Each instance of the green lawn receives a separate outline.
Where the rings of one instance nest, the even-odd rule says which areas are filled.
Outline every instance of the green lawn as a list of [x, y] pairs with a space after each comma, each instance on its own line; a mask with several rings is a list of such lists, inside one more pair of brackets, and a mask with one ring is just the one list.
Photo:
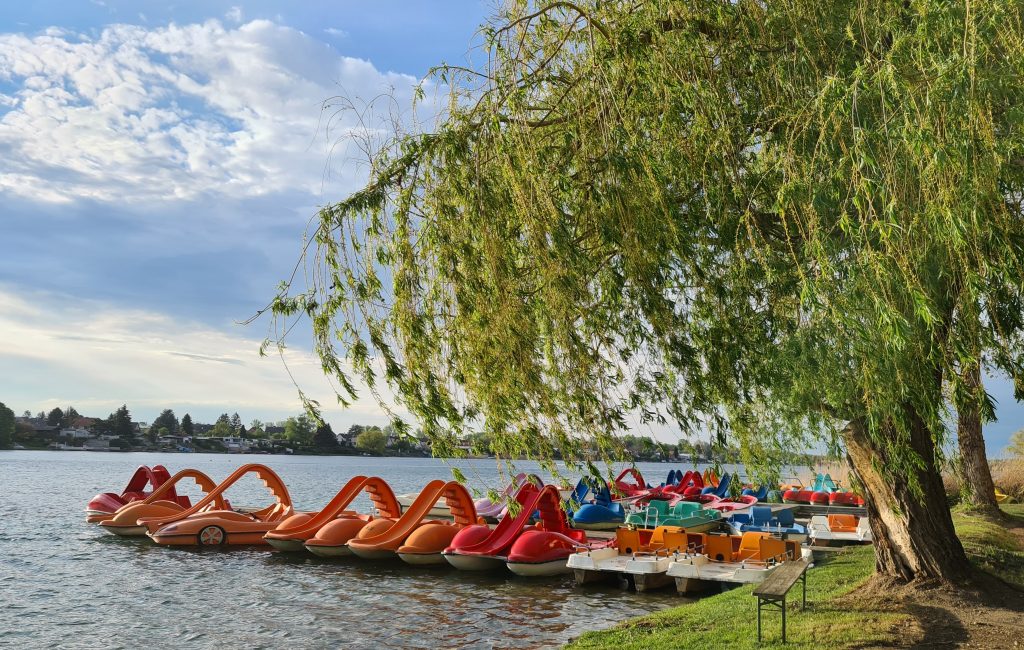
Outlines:
[[[872, 547], [857, 547], [827, 559], [811, 570], [808, 579], [808, 611], [799, 611], [794, 604], [799, 602], [800, 590], [799, 583], [790, 593], [790, 606], [787, 627], [788, 646], [781, 646], [779, 612], [771, 611], [764, 613], [765, 642], [759, 647], [756, 640], [756, 604], [750, 585], [647, 616], [627, 621], [610, 630], [586, 633], [566, 647], [574, 649], [599, 648], [612, 650], [728, 647], [732, 650], [763, 647], [823, 647], [836, 648], [859, 647], [888, 641], [894, 626], [910, 618], [906, 615], [886, 612], [884, 602], [877, 609], [864, 605], [851, 611], [849, 602], [838, 602], [868, 579], [872, 573], [874, 558]], [[968, 553], [976, 565], [1024, 587], [1024, 551], [1014, 536], [1003, 527], [960, 509], [954, 511], [954, 523]], [[1024, 505], [1003, 506], [1009, 514], [1024, 518]]]
[[[1016, 537], [1004, 527], [998, 524], [962, 508], [953, 508], [954, 523], [966, 551], [975, 565], [998, 576], [1007, 581], [1024, 588], [1024, 549]], [[1006, 513], [1021, 520], [1019, 525], [1024, 525], [1024, 504], [1008, 504], [1001, 507]]]

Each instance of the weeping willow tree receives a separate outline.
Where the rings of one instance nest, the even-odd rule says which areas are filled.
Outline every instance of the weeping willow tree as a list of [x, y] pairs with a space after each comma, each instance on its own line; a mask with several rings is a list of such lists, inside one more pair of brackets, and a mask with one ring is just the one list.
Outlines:
[[901, 578], [963, 579], [969, 569], [946, 506], [939, 471], [952, 398], [979, 405], [986, 397], [960, 375], [982, 358], [1020, 378], [1024, 222], [1020, 204], [1024, 165], [1024, 28], [1020, 2], [731, 0], [510, 3], [484, 29], [488, 62], [478, 68], [440, 68], [452, 97], [435, 129], [398, 135], [374, 153], [367, 187], [320, 211], [303, 287], [287, 282], [272, 306], [279, 318], [308, 313], [324, 371], [336, 378], [342, 404], [354, 398], [357, 378], [387, 405], [401, 404], [442, 451], [463, 430], [487, 432], [498, 455], [569, 456], [614, 452], [616, 436], [636, 422], [665, 422], [739, 441], [750, 460], [768, 464], [785, 450], [817, 443], [844, 450], [867, 494], [880, 571]]

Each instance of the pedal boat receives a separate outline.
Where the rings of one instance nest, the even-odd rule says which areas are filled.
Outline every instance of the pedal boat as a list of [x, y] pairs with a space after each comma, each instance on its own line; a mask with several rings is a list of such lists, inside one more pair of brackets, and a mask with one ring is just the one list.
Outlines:
[[[167, 517], [151, 518], [139, 518], [138, 523], [146, 526], [148, 535], [155, 543], [163, 545], [212, 546], [235, 545], [266, 545], [265, 535], [294, 513], [290, 496], [280, 477], [267, 466], [260, 464], [248, 464], [240, 467], [203, 499], [187, 510]], [[205, 510], [209, 505], [242, 477], [250, 473], [255, 474], [266, 486], [274, 499], [273, 503], [260, 510], [249, 512], [240, 512], [232, 510]]]
[[[355, 555], [365, 559], [391, 559], [398, 558], [409, 564], [420, 565], [447, 564], [441, 554], [458, 532], [468, 526], [478, 524], [472, 497], [463, 485], [455, 481], [434, 480], [426, 485], [413, 503], [397, 521], [373, 534], [365, 534], [366, 528], [348, 542], [349, 550]], [[450, 522], [427, 518], [437, 503], [443, 501], [454, 519]]]
[[[465, 527], [454, 536], [451, 543], [443, 552], [446, 562], [459, 569], [473, 571], [507, 569], [521, 575], [550, 575], [564, 571], [565, 560], [572, 551], [567, 545], [586, 543], [585, 532], [571, 529], [561, 504], [561, 494], [555, 486], [549, 485], [540, 488], [529, 482], [519, 488], [514, 498], [516, 514], [507, 513], [492, 531], [487, 525], [473, 525]], [[520, 546], [512, 553], [516, 541], [528, 531], [543, 532], [542, 536]], [[531, 518], [539, 511], [540, 521], [536, 526], [529, 525]]]
[[[129, 503], [145, 499], [170, 478], [170, 472], [162, 465], [157, 465], [151, 468], [147, 466], [140, 466], [136, 469], [122, 493], [107, 492], [98, 494], [91, 499], [87, 505], [85, 511], [88, 523], [98, 523], [108, 518], [121, 507]], [[167, 500], [178, 500], [177, 494], [173, 493], [166, 493]], [[146, 486], [151, 486], [150, 490], [146, 492]]]
[[661, 525], [653, 529], [636, 528], [631, 526], [618, 528], [614, 543], [601, 548], [580, 548], [567, 559], [567, 567], [573, 571], [576, 582], [580, 585], [604, 579], [617, 579], [623, 587], [632, 584], [639, 593], [670, 584], [673, 580], [665, 575], [674, 555], [702, 542], [702, 534], [689, 533], [681, 527]]
[[730, 516], [725, 522], [734, 535], [741, 535], [747, 532], [765, 532], [781, 539], [787, 539], [802, 543], [808, 539], [807, 529], [803, 526], [795, 523], [793, 512], [789, 509], [780, 510], [777, 515], [773, 515], [772, 508], [765, 506], [757, 506], [750, 509], [750, 513], [737, 513]]
[[[167, 517], [181, 513], [192, 506], [187, 496], [175, 496], [173, 500], [169, 498], [174, 493], [180, 481], [191, 478], [207, 494], [214, 490], [217, 484], [203, 472], [193, 469], [186, 469], [177, 473], [143, 500], [129, 503], [121, 507], [107, 519], [98, 523], [106, 531], [119, 536], [132, 537], [141, 537], [146, 535], [146, 527], [138, 524], [138, 519], [148, 517]], [[226, 509], [230, 507], [220, 494], [210, 505], [210, 509]]]
[[826, 516], [812, 516], [807, 528], [809, 537], [813, 545], [823, 546], [847, 544], [873, 544], [871, 529], [867, 517], [845, 514], [831, 514]]
[[[277, 527], [265, 535], [266, 542], [277, 550], [293, 552], [308, 550], [320, 556], [317, 543], [312, 543], [315, 550], [306, 545], [324, 529], [324, 536], [319, 539], [326, 544], [322, 547], [327, 550], [339, 537], [343, 538], [342, 545], [359, 533], [369, 522], [377, 518], [396, 520], [401, 514], [401, 507], [389, 485], [379, 477], [368, 477], [359, 475], [350, 479], [321, 511], [307, 515], [300, 513], [283, 520]], [[365, 492], [369, 497], [374, 509], [373, 513], [359, 513], [348, 508], [358, 495]], [[325, 556], [333, 556], [328, 549]]]
[[668, 566], [667, 576], [674, 579], [679, 593], [688, 593], [703, 590], [713, 583], [736, 583], [741, 584], [760, 583], [784, 561], [811, 557], [811, 551], [794, 540], [782, 540], [763, 532], [746, 532], [741, 536], [713, 534], [705, 534], [700, 544], [695, 544], [684, 553], [676, 555]]
[[626, 514], [622, 504], [613, 501], [611, 492], [607, 485], [603, 485], [595, 490], [591, 487], [591, 492], [594, 497], [592, 501], [581, 503], [571, 515], [573, 527], [578, 529], [593, 530], [614, 530], [624, 523]]
[[653, 529], [659, 526], [666, 526], [682, 528], [689, 532], [704, 532], [718, 528], [722, 521], [721, 511], [702, 508], [700, 503], [685, 501], [678, 502], [673, 505], [666, 501], [657, 500], [649, 502], [644, 508], [629, 515], [626, 520], [626, 524], [645, 529]]

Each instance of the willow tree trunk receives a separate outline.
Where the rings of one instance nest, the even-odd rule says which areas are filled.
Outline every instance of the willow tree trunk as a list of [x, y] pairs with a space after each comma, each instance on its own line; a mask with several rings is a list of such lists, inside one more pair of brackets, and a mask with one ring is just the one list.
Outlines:
[[886, 449], [871, 438], [862, 419], [850, 422], [844, 434], [849, 460], [866, 492], [867, 507], [876, 551], [876, 571], [906, 581], [921, 578], [934, 578], [951, 582], [961, 582], [970, 576], [969, 564], [962, 546], [955, 533], [940, 474], [935, 464], [934, 445], [931, 433], [920, 418], [915, 417], [909, 443], [924, 461], [922, 468], [915, 470], [922, 493], [920, 498], [911, 491], [908, 481], [884, 474], [882, 468], [890, 463]]
[[[981, 411], [973, 399], [970, 404], [958, 408], [958, 440], [961, 459], [961, 475], [966, 493], [969, 497], [971, 504], [980, 509], [996, 515], [999, 511], [995, 497], [994, 485], [986, 454], [985, 443], [982, 433]], [[980, 363], [975, 363], [963, 370], [962, 379], [972, 396], [980, 394], [982, 389]]]

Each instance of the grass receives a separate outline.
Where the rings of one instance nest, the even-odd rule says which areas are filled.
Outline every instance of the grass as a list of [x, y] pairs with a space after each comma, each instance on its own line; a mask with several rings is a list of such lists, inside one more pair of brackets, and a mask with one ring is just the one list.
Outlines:
[[[774, 610], [763, 614], [765, 644], [757, 646], [756, 605], [751, 586], [745, 586], [674, 608], [629, 621], [611, 630], [586, 633], [567, 647], [575, 649], [608, 648], [624, 649], [699, 648], [729, 647], [733, 648], [782, 647], [780, 633], [780, 614]], [[883, 642], [889, 629], [906, 616], [881, 611], [849, 611], [848, 606], [840, 607], [835, 601], [867, 580], [873, 571], [874, 555], [871, 547], [859, 547], [837, 555], [810, 571], [807, 582], [809, 610], [787, 617], [787, 647], [842, 647], [853, 637], [862, 643]], [[800, 588], [798, 584], [790, 593], [789, 604], [799, 602]]]
[[[609, 630], [586, 633], [567, 646], [573, 650], [592, 649], [612, 650], [728, 647], [732, 650], [745, 648], [806, 647], [850, 648], [884, 644], [892, 638], [894, 626], [911, 623], [911, 616], [889, 611], [885, 601], [873, 605], [843, 599], [869, 579], [873, 571], [874, 556], [873, 547], [855, 547], [831, 557], [811, 570], [808, 576], [808, 610], [800, 612], [792, 609], [799, 600], [799, 584], [790, 594], [790, 614], [787, 621], [787, 646], [781, 645], [779, 613], [770, 610], [765, 617], [765, 643], [757, 644], [756, 603], [749, 585], [650, 615], [627, 621]], [[1024, 548], [1015, 536], [1004, 527], [962, 508], [956, 508], [953, 513], [955, 526], [969, 556], [976, 565], [1024, 588]], [[1024, 504], [1003, 505], [1008, 514], [1024, 519]]]
[[[964, 507], [959, 506], [953, 509], [954, 524], [969, 557], [976, 566], [1024, 589], [1024, 547], [1019, 539], [1003, 526], [979, 515]], [[1002, 508], [1008, 515], [1020, 519], [1018, 526], [1024, 526], [1024, 504], [1002, 504]]]

